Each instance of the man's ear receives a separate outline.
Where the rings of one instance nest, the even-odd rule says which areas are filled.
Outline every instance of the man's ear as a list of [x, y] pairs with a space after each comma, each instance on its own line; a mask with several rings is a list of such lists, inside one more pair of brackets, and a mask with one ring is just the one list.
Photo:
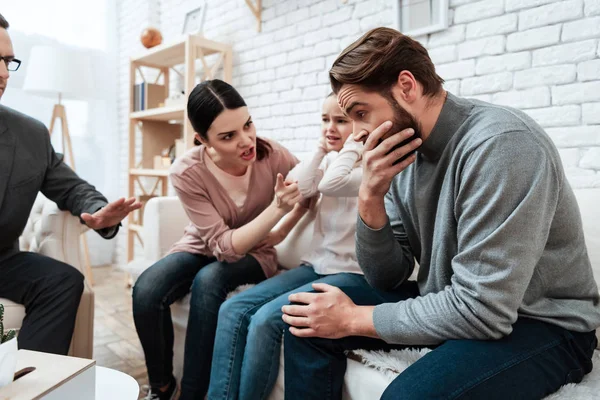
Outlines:
[[406, 70], [404, 70], [399, 73], [398, 78], [396, 83], [392, 89], [392, 93], [404, 102], [408, 103], [412, 103], [417, 97], [417, 82], [415, 78], [412, 73]]

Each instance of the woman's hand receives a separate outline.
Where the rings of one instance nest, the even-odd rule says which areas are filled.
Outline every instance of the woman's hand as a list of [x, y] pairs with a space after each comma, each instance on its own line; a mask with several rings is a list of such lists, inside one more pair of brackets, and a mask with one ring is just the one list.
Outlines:
[[286, 214], [292, 210], [297, 203], [298, 203], [303, 199], [300, 193], [297, 182], [285, 181], [282, 174], [278, 173], [275, 188], [275, 193], [273, 201], [276, 208]]

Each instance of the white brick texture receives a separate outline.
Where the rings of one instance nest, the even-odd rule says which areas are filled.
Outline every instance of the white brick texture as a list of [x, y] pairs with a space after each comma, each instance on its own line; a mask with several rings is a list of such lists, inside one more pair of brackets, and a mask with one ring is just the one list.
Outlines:
[[474, 22], [468, 24], [466, 28], [466, 38], [471, 39], [480, 38], [486, 36], [490, 36], [500, 34], [504, 34], [513, 32], [517, 30], [517, 24], [518, 18], [516, 14], [507, 14], [501, 16]]
[[458, 57], [457, 45], [450, 45], [448, 46], [440, 47], [429, 50], [429, 55], [435, 65], [456, 61]]
[[561, 0], [506, 0], [506, 11], [509, 12], [515, 11], [523, 9], [535, 7], [546, 4]]
[[576, 65], [560, 65], [558, 66], [542, 67], [529, 69], [515, 72], [514, 81], [514, 85], [516, 89], [547, 85], [554, 85], [570, 83], [574, 81], [576, 77]]
[[585, 126], [571, 127], [549, 128], [545, 130], [553, 140], [557, 147], [564, 148], [576, 147], [574, 148], [585, 147], [600, 146], [600, 125], [595, 126]]
[[586, 40], [586, 41], [570, 43], [546, 48], [533, 51], [532, 62], [532, 67], [567, 63], [584, 61], [594, 59], [597, 46], [597, 40]]
[[560, 22], [573, 20], [583, 16], [583, 0], [565, 0], [528, 10], [523, 11], [519, 13], [519, 21], [518, 28], [522, 31], [542, 26], [550, 25]]
[[533, 109], [527, 110], [527, 113], [543, 127], [568, 126], [572, 126], [576, 125], [580, 122], [581, 114], [581, 107], [573, 105], [569, 105], [567, 106], [562, 106]]
[[552, 103], [557, 105], [570, 104], [578, 104], [597, 101], [600, 101], [600, 81], [596, 81], [594, 82], [588, 82], [557, 86], [552, 88]]
[[537, 88], [515, 91], [502, 92], [494, 94], [491, 101], [496, 104], [509, 106], [514, 108], [525, 109], [537, 108], [549, 106], [551, 102], [550, 90], [546, 87], [537, 87]]
[[505, 36], [496, 36], [475, 40], [466, 41], [458, 46], [459, 59], [473, 58], [488, 55], [496, 55], [504, 52], [505, 42]]
[[600, 124], [600, 102], [596, 103], [590, 103], [582, 105], [582, 118], [584, 124]]
[[523, 32], [519, 32], [508, 35], [507, 39], [506, 48], [507, 51], [512, 52], [529, 49], [532, 49], [544, 47], [558, 43], [560, 38], [561, 25], [552, 25], [554, 26], [544, 27], [533, 29]]
[[483, 18], [501, 15], [504, 11], [504, 0], [484, 0], [477, 2], [463, 5], [456, 8], [454, 14], [454, 23], [458, 24], [468, 22], [479, 20]]
[[[569, 179], [575, 187], [600, 187], [600, 165], [592, 159], [600, 156], [600, 0], [450, 0], [449, 29], [416, 38], [426, 47], [440, 76], [446, 80], [443, 88], [457, 95], [523, 109], [545, 127], [561, 152]], [[368, 30], [380, 26], [394, 27], [393, 3], [386, 0], [263, 0], [262, 32], [256, 32], [256, 21], [243, 0], [207, 0], [208, 7], [203, 32], [207, 38], [232, 45], [234, 57], [233, 82], [247, 102], [255, 121], [259, 134], [279, 141], [299, 156], [311, 151], [319, 134], [319, 113], [324, 97], [330, 92], [328, 70], [341, 51]], [[145, 0], [123, 0], [118, 3], [118, 29], [119, 89], [118, 110], [120, 130], [120, 163], [119, 190], [125, 194], [127, 189], [129, 74], [129, 57], [143, 51], [139, 38], [139, 31], [150, 24], [158, 24], [165, 42], [173, 41], [181, 34], [185, 13], [196, 6], [194, 0], [153, 0], [159, 5], [153, 12]], [[118, 248], [119, 262], [124, 260], [125, 235], [121, 235]]]
[[525, 69], [531, 67], [531, 53], [527, 52], [522, 52], [518, 53], [512, 53], [495, 56], [478, 58], [476, 66], [476, 75], [482, 75], [505, 71], [513, 71]]
[[473, 76], [475, 72], [475, 60], [465, 60], [463, 61], [455, 62], [453, 63], [443, 64], [437, 67], [436, 71], [440, 77], [441, 77], [445, 80], [450, 80], [459, 78], [463, 78]]
[[509, 90], [512, 86], [512, 74], [508, 72], [499, 73], [478, 77], [462, 79], [460, 89], [462, 95], [473, 95], [503, 91]]
[[590, 38], [596, 38], [600, 37], [600, 17], [593, 17], [567, 23], [563, 24], [562, 37], [562, 41], [565, 42]]
[[428, 47], [433, 48], [445, 45], [454, 44], [459, 43], [465, 40], [465, 25], [455, 25], [450, 27], [445, 31], [432, 34], [429, 38]]
[[600, 59], [596, 59], [594, 60], [588, 61], [578, 64], [577, 69], [577, 79], [580, 81], [585, 81], [600, 80]]
[[600, 15], [600, 0], [586, 0], [585, 2], [585, 6], [584, 10], [586, 16], [599, 15]]
[[591, 169], [600, 170], [600, 147], [596, 147], [585, 152], [584, 156], [581, 158], [580, 167], [586, 169]]

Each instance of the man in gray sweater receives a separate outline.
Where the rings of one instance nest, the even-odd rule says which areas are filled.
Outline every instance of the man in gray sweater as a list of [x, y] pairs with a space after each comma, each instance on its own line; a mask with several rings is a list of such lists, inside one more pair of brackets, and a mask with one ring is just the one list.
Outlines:
[[[426, 50], [417, 42], [392, 29], [378, 27], [348, 47], [332, 65], [330, 79], [340, 105], [353, 121], [357, 140], [366, 138], [356, 240], [357, 258], [371, 287], [337, 288], [320, 284], [315, 292], [290, 295], [291, 305], [284, 307], [284, 320], [292, 326], [285, 334], [286, 399], [341, 399], [346, 351], [360, 348], [384, 350], [426, 346], [435, 349], [397, 376], [383, 394], [384, 399], [401, 399], [542, 398], [567, 383], [578, 382], [593, 368], [591, 359], [596, 343], [595, 330], [600, 324], [600, 300], [584, 241], [580, 213], [554, 144], [540, 127], [523, 112], [478, 101], [461, 99], [445, 91]], [[408, 280], [417, 259], [419, 266], [416, 283]]]

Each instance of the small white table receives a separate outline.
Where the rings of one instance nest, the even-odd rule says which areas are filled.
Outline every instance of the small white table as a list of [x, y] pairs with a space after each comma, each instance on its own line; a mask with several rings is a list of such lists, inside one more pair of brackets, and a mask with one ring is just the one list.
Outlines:
[[115, 370], [103, 367], [97, 367], [94, 360], [83, 359], [25, 350], [19, 350], [17, 354], [17, 370], [27, 367], [35, 367], [35, 370], [4, 387], [0, 388], [0, 400], [125, 400], [137, 400], [139, 395], [139, 386], [133, 377]]
[[122, 372], [108, 368], [96, 366], [96, 379], [95, 400], [137, 400], [139, 396], [139, 386], [136, 380], [132, 377]]

